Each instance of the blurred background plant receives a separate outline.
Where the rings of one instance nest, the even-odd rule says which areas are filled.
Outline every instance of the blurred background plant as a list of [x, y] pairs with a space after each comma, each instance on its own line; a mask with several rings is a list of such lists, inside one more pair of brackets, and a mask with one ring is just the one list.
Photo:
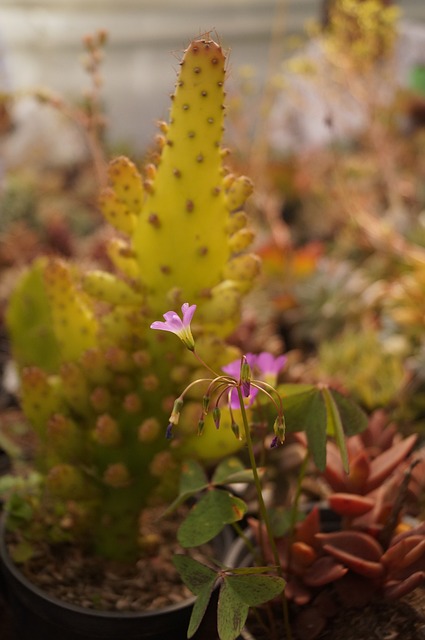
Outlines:
[[[261, 153], [238, 158], [243, 166], [248, 157], [257, 188], [251, 206], [259, 227], [257, 252], [263, 258], [263, 277], [245, 310], [245, 334], [256, 340], [273, 339], [289, 351], [289, 375], [295, 379], [330, 381], [353, 394], [368, 411], [384, 406], [391, 407], [404, 429], [415, 429], [423, 425], [423, 333], [419, 319], [423, 305], [424, 231], [424, 124], [425, 89], [421, 83], [421, 58], [409, 58], [408, 38], [397, 5], [376, 0], [328, 2], [323, 23], [309, 27], [309, 41], [282, 62], [282, 71], [270, 78], [271, 96], [262, 123], [260, 140], [250, 148]], [[235, 129], [244, 103], [241, 98], [235, 100]], [[250, 77], [247, 91], [246, 72], [240, 89], [253, 93], [254, 79]]]

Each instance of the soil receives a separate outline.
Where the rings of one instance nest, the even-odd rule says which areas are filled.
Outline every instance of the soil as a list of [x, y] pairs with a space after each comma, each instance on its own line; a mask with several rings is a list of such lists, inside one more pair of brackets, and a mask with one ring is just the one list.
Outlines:
[[350, 609], [342, 612], [334, 618], [320, 637], [320, 640], [425, 640], [425, 589], [417, 589], [414, 593], [397, 602], [382, 601], [371, 604], [360, 610]]
[[[150, 552], [133, 564], [124, 564], [89, 555], [77, 547], [66, 544], [51, 548], [47, 545], [37, 545], [36, 555], [19, 568], [30, 582], [58, 599], [86, 608], [107, 611], [141, 611], [152, 610], [179, 603], [193, 596], [190, 590], [183, 584], [172, 562], [172, 557], [177, 553], [188, 553], [178, 543], [176, 539], [178, 527], [182, 520], [182, 514], [177, 512], [166, 518], [159, 519], [163, 512], [163, 508], [145, 510], [144, 532], [151, 528], [156, 542]], [[207, 559], [215, 555], [213, 545], [207, 544], [190, 551], [190, 555], [204, 564], [210, 564]], [[13, 537], [8, 546], [13, 551]]]
[[[377, 600], [360, 609], [349, 608], [343, 609], [328, 621], [326, 628], [318, 635], [314, 636], [315, 640], [425, 640], [425, 588], [419, 588], [399, 601]], [[261, 631], [258, 626], [252, 625], [242, 640], [275, 640], [270, 632]], [[287, 638], [282, 625], [277, 630], [277, 640], [283, 640]], [[293, 640], [307, 640], [306, 634], [300, 635], [293, 631]]]

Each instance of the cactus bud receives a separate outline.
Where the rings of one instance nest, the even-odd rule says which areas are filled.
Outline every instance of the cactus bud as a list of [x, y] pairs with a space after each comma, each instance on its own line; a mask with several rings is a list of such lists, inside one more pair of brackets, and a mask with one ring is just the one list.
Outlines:
[[175, 466], [171, 453], [168, 451], [162, 451], [155, 455], [149, 467], [151, 474], [155, 477], [161, 478], [166, 473]]
[[231, 216], [226, 224], [226, 231], [231, 235], [242, 229], [246, 227], [247, 221], [247, 214], [243, 211], [239, 211], [231, 215]]
[[134, 362], [132, 358], [127, 351], [119, 347], [115, 346], [111, 346], [105, 353], [105, 357], [107, 365], [109, 365], [114, 372], [120, 373], [124, 373], [131, 372], [134, 368]]
[[140, 369], [147, 368], [151, 363], [152, 359], [150, 354], [146, 351], [145, 351], [140, 350], [133, 353], [132, 356], [134, 362]]
[[232, 235], [229, 239], [229, 247], [232, 253], [239, 253], [248, 247], [253, 241], [255, 235], [253, 231], [249, 229], [243, 228], [238, 231]]
[[121, 442], [121, 433], [117, 421], [107, 414], [104, 414], [97, 419], [93, 435], [94, 440], [100, 444], [106, 446], [115, 446]]
[[109, 408], [111, 401], [111, 395], [109, 391], [106, 387], [102, 387], [98, 386], [91, 392], [90, 397], [90, 402], [92, 406], [96, 412], [105, 412]]
[[139, 395], [135, 393], [131, 393], [126, 395], [123, 402], [123, 406], [124, 410], [128, 413], [137, 413], [141, 408], [141, 399]]
[[147, 419], [139, 426], [138, 433], [138, 437], [139, 441], [144, 443], [148, 443], [152, 442], [157, 439], [160, 433], [161, 429], [160, 424], [157, 418], [152, 417]]
[[46, 484], [47, 488], [52, 495], [61, 499], [73, 499], [77, 500], [87, 496], [87, 484], [83, 475], [76, 467], [70, 464], [63, 463], [56, 465], [50, 469], [46, 479]]
[[152, 374], [143, 377], [142, 380], [142, 385], [144, 390], [149, 391], [154, 391], [158, 388], [160, 383], [159, 379], [156, 375]]
[[123, 488], [127, 486], [131, 483], [130, 475], [127, 468], [124, 464], [120, 463], [109, 464], [103, 475], [103, 482], [108, 485], [115, 488]]
[[226, 200], [229, 211], [235, 211], [244, 205], [245, 201], [251, 194], [253, 190], [253, 185], [250, 179], [244, 176], [240, 176], [234, 180], [229, 188], [226, 193]]

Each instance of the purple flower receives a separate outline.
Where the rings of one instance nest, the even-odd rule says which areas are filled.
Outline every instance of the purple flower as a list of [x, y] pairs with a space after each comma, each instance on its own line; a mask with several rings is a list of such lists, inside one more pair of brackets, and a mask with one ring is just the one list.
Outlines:
[[160, 321], [155, 321], [150, 326], [151, 329], [167, 331], [173, 333], [179, 337], [189, 350], [194, 351], [195, 345], [191, 330], [190, 324], [196, 309], [196, 305], [189, 305], [189, 303], [184, 303], [181, 308], [182, 314], [182, 320], [176, 312], [172, 311], [168, 311], [163, 316], [166, 322]]
[[283, 355], [275, 357], [268, 352], [262, 352], [257, 355], [255, 364], [257, 368], [261, 373], [262, 377], [265, 381], [273, 386], [276, 382], [278, 375], [286, 363], [287, 357]]

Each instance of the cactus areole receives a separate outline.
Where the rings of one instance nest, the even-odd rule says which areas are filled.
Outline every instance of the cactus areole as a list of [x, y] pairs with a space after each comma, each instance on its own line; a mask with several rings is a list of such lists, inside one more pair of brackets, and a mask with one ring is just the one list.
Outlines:
[[[104, 218], [116, 231], [106, 246], [113, 270], [87, 269], [54, 257], [38, 259], [18, 284], [8, 307], [7, 319], [14, 355], [21, 374], [22, 407], [38, 436], [37, 466], [42, 475], [41, 494], [32, 505], [32, 524], [27, 522], [26, 533], [51, 541], [69, 540], [89, 545], [96, 553], [132, 560], [144, 546], [144, 534], [141, 515], [146, 506], [175, 497], [182, 451], [196, 452], [207, 459], [226, 455], [240, 447], [224, 417], [218, 432], [211, 417], [202, 437], [206, 445], [191, 445], [197, 438], [192, 411], [183, 409], [178, 436], [171, 444], [165, 437], [169, 413], [183, 383], [190, 382], [194, 366], [184, 346], [164, 332], [151, 332], [149, 326], [169, 308], [176, 308], [188, 300], [198, 308], [193, 327], [199, 351], [219, 369], [240, 355], [223, 341], [239, 323], [241, 300], [260, 270], [258, 256], [245, 252], [252, 239], [243, 206], [253, 187], [246, 177], [237, 177], [222, 165], [225, 154], [221, 148], [224, 113], [225, 56], [220, 45], [206, 38], [193, 41], [185, 51], [172, 100], [169, 124], [161, 123], [156, 158], [140, 172], [126, 156], [114, 159], [109, 166], [109, 186], [100, 193], [99, 202]], [[42, 342], [50, 352], [45, 360], [39, 346]]]

